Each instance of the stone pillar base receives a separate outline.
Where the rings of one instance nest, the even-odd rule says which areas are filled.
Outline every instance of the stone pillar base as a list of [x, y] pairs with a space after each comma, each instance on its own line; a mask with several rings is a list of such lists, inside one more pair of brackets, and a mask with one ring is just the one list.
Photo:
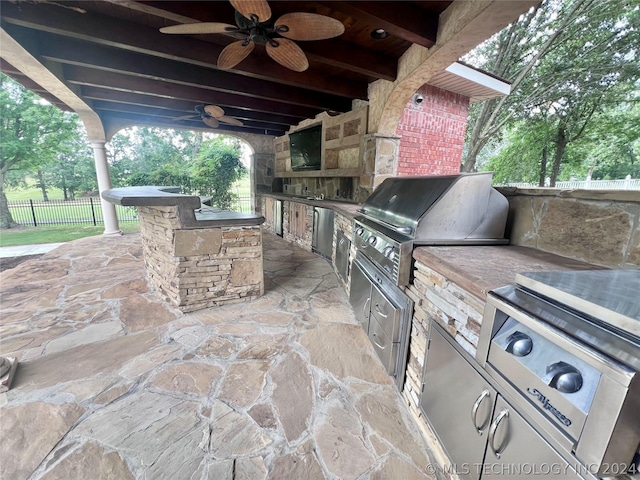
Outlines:
[[186, 229], [180, 228], [175, 207], [138, 207], [145, 263], [150, 281], [165, 299], [175, 307], [185, 313], [230, 303], [250, 301], [264, 294], [264, 288], [261, 226], [227, 226]]

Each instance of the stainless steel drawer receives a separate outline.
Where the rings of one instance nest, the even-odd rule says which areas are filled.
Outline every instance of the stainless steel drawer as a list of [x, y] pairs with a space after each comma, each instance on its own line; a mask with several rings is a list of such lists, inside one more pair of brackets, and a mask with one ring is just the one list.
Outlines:
[[397, 307], [388, 299], [384, 295], [374, 284], [372, 291], [371, 300], [371, 312], [372, 316], [375, 316], [383, 330], [392, 342], [398, 342], [400, 335], [400, 317], [403, 310]]
[[391, 340], [386, 334], [374, 316], [372, 315], [369, 322], [369, 337], [378, 356], [383, 364], [384, 367], [389, 375], [395, 375], [396, 371], [397, 357], [399, 346], [399, 342], [392, 342]]

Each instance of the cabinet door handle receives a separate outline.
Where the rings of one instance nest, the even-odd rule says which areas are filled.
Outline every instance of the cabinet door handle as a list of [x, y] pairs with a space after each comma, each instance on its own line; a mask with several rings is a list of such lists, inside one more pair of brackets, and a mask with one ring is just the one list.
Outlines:
[[492, 424], [489, 431], [489, 436], [488, 438], [489, 446], [498, 460], [499, 459], [506, 446], [507, 442], [505, 439], [505, 443], [498, 448], [496, 448], [495, 443], [495, 435], [498, 427], [504, 418], [508, 419], [509, 411], [505, 409], [500, 412]]
[[377, 336], [375, 332], [373, 334], [374, 339], [373, 337], [372, 342], [382, 350], [384, 350], [386, 349], [386, 345], [383, 345], [377, 342]]
[[490, 390], [484, 389], [474, 403], [471, 412], [471, 416], [473, 424], [478, 434], [481, 436], [483, 435], [486, 425], [486, 421], [480, 426], [478, 426], [477, 421], [477, 417], [478, 411], [481, 405], [485, 398], [490, 397]]
[[385, 318], [389, 317], [388, 316], [388, 315], [383, 313], [379, 307], [379, 304], [376, 303], [375, 308], [374, 306], [376, 313], [377, 313], [381, 316]]
[[369, 308], [371, 299], [372, 298], [368, 297], [363, 306], [363, 317], [366, 319], [370, 318], [369, 317], [369, 312], [370, 314]]

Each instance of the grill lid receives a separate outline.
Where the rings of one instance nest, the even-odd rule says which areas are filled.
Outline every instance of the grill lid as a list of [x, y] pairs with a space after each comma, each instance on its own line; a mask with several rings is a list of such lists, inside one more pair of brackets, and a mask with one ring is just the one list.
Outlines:
[[491, 186], [492, 172], [479, 173], [421, 177], [399, 177], [387, 178], [366, 200], [361, 211], [367, 218], [372, 219], [398, 232], [418, 240], [503, 239], [508, 207], [508, 201]]

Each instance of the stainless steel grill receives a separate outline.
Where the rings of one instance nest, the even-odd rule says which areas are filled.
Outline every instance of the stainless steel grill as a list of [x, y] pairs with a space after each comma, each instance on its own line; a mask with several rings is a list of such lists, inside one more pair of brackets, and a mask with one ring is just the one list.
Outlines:
[[450, 245], [473, 244], [481, 245], [507, 243], [503, 237], [508, 210], [508, 200], [491, 187], [491, 173], [424, 177], [403, 177], [386, 179], [364, 203], [359, 215], [355, 217], [354, 238], [357, 254], [352, 266], [350, 300], [358, 319], [367, 333], [379, 357], [390, 375], [394, 376], [397, 386], [402, 390], [404, 379], [413, 303], [400, 287], [410, 283], [413, 248], [418, 245]]
[[596, 270], [575, 272], [539, 272], [516, 275], [516, 286], [503, 287], [489, 294], [476, 357], [487, 372], [504, 390], [511, 393], [520, 411], [525, 413], [547, 441], [580, 470], [602, 477], [619, 475], [629, 468], [635, 469], [640, 440], [640, 271], [620, 270]]
[[358, 250], [375, 264], [397, 285], [408, 285], [410, 280], [412, 250], [416, 245], [461, 245], [465, 244], [482, 245], [509, 243], [504, 237], [509, 201], [491, 186], [492, 175], [488, 172], [483, 173], [424, 177], [398, 177], [386, 179], [367, 199], [355, 220], [355, 244]]

